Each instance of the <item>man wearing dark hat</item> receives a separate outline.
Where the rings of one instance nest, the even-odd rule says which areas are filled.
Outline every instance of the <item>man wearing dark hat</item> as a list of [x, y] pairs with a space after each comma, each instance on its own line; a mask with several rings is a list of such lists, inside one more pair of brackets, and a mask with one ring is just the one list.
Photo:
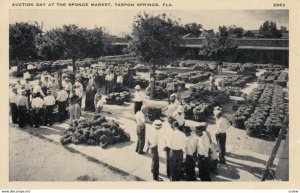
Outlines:
[[197, 147], [197, 138], [190, 132], [192, 132], [190, 127], [186, 126], [184, 128], [184, 132], [186, 137], [185, 142], [185, 162], [186, 180], [189, 181], [194, 181], [198, 178], [196, 178], [195, 169], [195, 161], [197, 157], [197, 151], [196, 153]]
[[44, 116], [44, 112], [43, 108], [44, 102], [42, 98], [41, 99], [39, 94], [33, 94], [33, 98], [31, 103], [32, 111], [33, 125], [37, 128], [43, 123], [42, 119]]
[[207, 124], [205, 123], [201, 123], [200, 125], [196, 127], [196, 135], [198, 136], [197, 141], [197, 153], [198, 163], [199, 173], [199, 177], [201, 180], [202, 181], [211, 181], [210, 173], [209, 153], [209, 149], [210, 145], [209, 140], [205, 132], [202, 131], [206, 130]]
[[25, 90], [24, 90], [20, 93], [22, 94], [21, 97], [19, 97], [17, 102], [19, 115], [19, 122], [18, 120], [19, 126], [20, 128], [24, 128], [26, 125], [28, 116], [27, 115], [28, 112], [27, 112], [29, 108], [28, 100], [27, 99]]
[[181, 169], [183, 158], [183, 153], [185, 146], [185, 136], [179, 129], [179, 125], [177, 121], [174, 121], [172, 124], [175, 130], [172, 133], [169, 137], [170, 137], [170, 180], [173, 181], [180, 181], [182, 176], [181, 173]]
[[150, 148], [152, 156], [152, 161], [151, 170], [153, 175], [153, 179], [156, 181], [162, 181], [161, 177], [160, 179], [159, 176], [159, 158], [158, 149], [159, 131], [162, 127], [162, 122], [159, 120], [155, 120], [152, 125], [152, 128], [149, 128], [148, 136], [147, 141], [148, 147]]
[[14, 87], [13, 86], [12, 91], [10, 95], [9, 101], [10, 105], [10, 109], [11, 113], [12, 121], [13, 124], [17, 124], [18, 122], [18, 109], [17, 102], [18, 100], [17, 89], [18, 88]]
[[68, 97], [68, 93], [63, 88], [63, 86], [59, 86], [59, 91], [58, 91], [56, 100], [58, 105], [59, 119], [60, 122], [66, 121], [65, 120], [67, 116], [67, 111], [66, 109], [68, 104], [67, 103]]
[[222, 109], [219, 107], [215, 107], [213, 112], [216, 120], [216, 140], [218, 144], [219, 150], [219, 160], [221, 164], [225, 164], [226, 163], [225, 159], [226, 149], [226, 139], [227, 135], [226, 134], [226, 130], [230, 127], [230, 123], [229, 122], [226, 118], [222, 117]]
[[54, 96], [51, 95], [51, 91], [49, 90], [47, 91], [47, 95], [44, 99], [45, 111], [45, 125], [51, 126], [53, 123], [53, 111], [55, 103], [55, 99]]

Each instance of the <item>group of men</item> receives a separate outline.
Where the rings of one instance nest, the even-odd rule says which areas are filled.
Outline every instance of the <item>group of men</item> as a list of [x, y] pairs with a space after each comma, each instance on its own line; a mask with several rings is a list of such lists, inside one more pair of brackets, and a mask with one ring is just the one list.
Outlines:
[[[57, 112], [57, 120], [63, 123], [70, 115], [70, 124], [72, 124], [74, 120], [80, 118], [83, 97], [85, 89], [80, 81], [80, 77], [77, 77], [75, 82], [73, 85], [67, 74], [63, 73], [61, 77], [49, 75], [47, 72], [43, 72], [40, 76], [34, 77], [36, 78], [30, 82], [31, 76], [25, 71], [24, 76], [24, 81], [22, 84], [20, 78], [17, 82], [11, 89], [10, 98], [10, 105], [12, 120], [12, 124], [18, 124], [20, 128], [24, 128], [27, 125], [38, 127], [42, 125], [47, 125], [49, 126], [53, 124], [55, 119], [53, 114], [55, 109]], [[93, 107], [91, 111], [101, 112], [103, 105], [101, 98], [100, 88], [95, 91], [95, 82], [94, 82], [86, 88], [92, 88], [95, 92], [90, 91], [89, 93], [93, 95], [92, 97], [86, 97], [86, 102], [85, 100], [86, 107], [92, 106]]]
[[226, 130], [231, 126], [228, 120], [222, 116], [222, 109], [219, 107], [215, 107], [213, 112], [216, 120], [215, 136], [218, 146], [213, 141], [210, 132], [206, 131], [207, 123], [200, 123], [194, 128], [195, 133], [193, 133], [192, 129], [184, 123], [185, 121], [183, 109], [180, 103], [176, 98], [176, 94], [172, 94], [170, 98], [170, 103], [165, 110], [168, 118], [168, 123], [163, 124], [162, 120], [156, 120], [146, 129], [145, 115], [143, 113], [143, 107], [136, 112], [135, 117], [137, 125], [137, 134], [138, 138], [137, 142], [136, 151], [139, 154], [144, 154], [144, 147], [147, 146], [147, 150], [150, 149], [152, 157], [151, 171], [153, 175], [153, 179], [157, 181], [163, 181], [159, 176], [159, 141], [163, 140], [166, 164], [167, 171], [166, 172], [171, 181], [178, 181], [183, 180], [192, 181], [196, 181], [197, 177], [195, 167], [198, 166], [198, 176], [201, 181], [211, 181], [211, 172], [217, 173], [217, 163], [225, 164], [226, 146]]

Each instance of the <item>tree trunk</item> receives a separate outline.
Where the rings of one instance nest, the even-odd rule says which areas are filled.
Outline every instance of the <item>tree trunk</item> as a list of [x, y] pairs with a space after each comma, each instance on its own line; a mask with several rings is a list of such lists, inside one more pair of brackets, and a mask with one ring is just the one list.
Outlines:
[[76, 63], [76, 58], [72, 58], [72, 64], [74, 74], [76, 70], [76, 65], [75, 67]]
[[155, 95], [155, 87], [156, 77], [155, 73], [156, 69], [156, 65], [154, 64], [152, 64], [152, 75], [151, 77], [151, 72], [150, 75], [150, 82], [152, 77], [153, 78], [154, 79], [152, 88], [151, 89], [150, 98], [151, 100], [154, 99]]

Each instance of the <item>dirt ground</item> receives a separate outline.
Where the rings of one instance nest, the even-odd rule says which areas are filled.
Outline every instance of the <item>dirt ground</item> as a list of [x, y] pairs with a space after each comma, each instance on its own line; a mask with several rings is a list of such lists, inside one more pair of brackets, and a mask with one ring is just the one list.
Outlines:
[[[9, 181], [136, 181], [135, 177], [113, 171], [104, 166], [98, 164], [88, 160], [79, 154], [69, 152], [60, 145], [48, 142], [44, 140], [29, 134], [16, 127], [10, 127], [10, 157], [9, 155], [10, 163], [9, 167], [10, 171]], [[67, 160], [72, 160], [71, 162]]]

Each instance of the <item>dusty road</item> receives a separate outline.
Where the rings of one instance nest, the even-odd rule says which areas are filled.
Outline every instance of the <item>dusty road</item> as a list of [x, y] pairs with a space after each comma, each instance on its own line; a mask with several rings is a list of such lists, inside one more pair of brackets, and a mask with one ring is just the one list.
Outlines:
[[101, 165], [88, 160], [79, 154], [70, 152], [60, 145], [46, 141], [37, 137], [31, 135], [15, 127], [10, 127], [10, 162], [9, 168], [10, 170], [10, 175], [9, 177], [10, 181], [84, 181], [131, 181], [136, 180], [134, 177], [119, 173], [111, 170]]

